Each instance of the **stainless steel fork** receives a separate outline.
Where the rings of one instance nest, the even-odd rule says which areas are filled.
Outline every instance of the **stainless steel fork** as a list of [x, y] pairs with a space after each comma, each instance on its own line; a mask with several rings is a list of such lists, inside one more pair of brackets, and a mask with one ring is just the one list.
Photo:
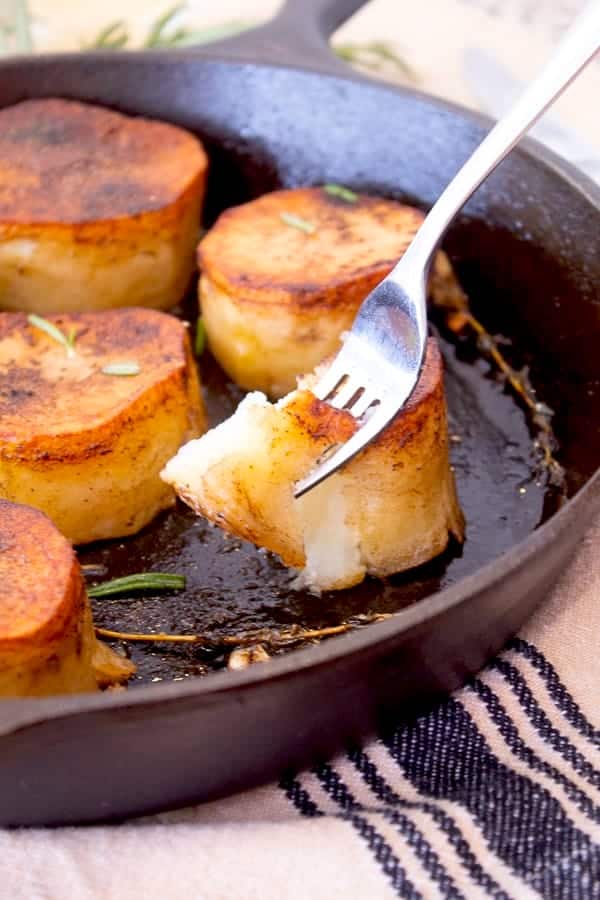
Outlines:
[[324, 457], [310, 473], [295, 485], [295, 496], [299, 497], [327, 478], [361, 451], [388, 425], [409, 399], [417, 383], [423, 361], [427, 337], [426, 282], [431, 261], [449, 224], [478, 187], [600, 49], [600, 0], [593, 0], [576, 20], [539, 76], [531, 83], [508, 113], [494, 126], [447, 187], [431, 210], [396, 267], [363, 301], [350, 332], [344, 336], [342, 347], [329, 368], [312, 390], [315, 395], [338, 409], [346, 409], [362, 423], [348, 441]]

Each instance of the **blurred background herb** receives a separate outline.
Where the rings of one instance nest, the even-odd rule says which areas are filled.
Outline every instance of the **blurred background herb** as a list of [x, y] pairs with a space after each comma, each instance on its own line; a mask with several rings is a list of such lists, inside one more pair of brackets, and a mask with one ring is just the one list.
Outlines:
[[[253, 23], [242, 21], [225, 22], [219, 25], [198, 29], [187, 26], [184, 20], [186, 4], [179, 4], [170, 8], [157, 19], [150, 27], [140, 46], [153, 49], [182, 47], [206, 43], [228, 37], [252, 27]], [[121, 20], [109, 24], [88, 43], [84, 45], [84, 49], [94, 49], [117, 50], [127, 47], [132, 47], [133, 43], [125, 22]]]
[[413, 67], [408, 64], [398, 53], [392, 44], [382, 41], [374, 41], [364, 44], [349, 43], [341, 44], [334, 44], [332, 48], [340, 58], [355, 66], [384, 74], [388, 72], [402, 76], [408, 80], [414, 82], [418, 81], [418, 77]]
[[31, 34], [31, 20], [27, 0], [2, 0], [0, 7], [0, 55], [10, 53], [27, 53], [32, 51], [33, 45]]
[[[178, 4], [168, 9], [154, 21], [140, 43], [135, 43], [125, 20], [117, 20], [109, 23], [96, 34], [83, 43], [82, 50], [106, 50], [115, 51], [137, 47], [159, 49], [173, 48], [204, 44], [229, 37], [254, 26], [256, 22], [237, 20], [197, 29], [186, 20], [186, 4]], [[382, 41], [373, 41], [366, 43], [337, 43], [332, 48], [339, 57], [350, 64], [369, 71], [414, 82], [418, 80], [416, 73], [399, 54], [392, 43]], [[3, 0], [0, 12], [0, 55], [12, 53], [27, 53], [35, 50], [32, 38], [32, 22], [27, 0]]]

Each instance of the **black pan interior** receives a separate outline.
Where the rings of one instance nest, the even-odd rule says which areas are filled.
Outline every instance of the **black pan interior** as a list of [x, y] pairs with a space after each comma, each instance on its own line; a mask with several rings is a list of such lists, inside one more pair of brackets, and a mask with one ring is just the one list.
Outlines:
[[[29, 66], [15, 94], [6, 78], [0, 88], [0, 105], [30, 95], [59, 94], [174, 121], [200, 135], [212, 156], [206, 225], [211, 223], [222, 208], [279, 187], [335, 181], [428, 207], [484, 132], [475, 118], [458, 129], [451, 110], [428, 99], [297, 71], [195, 60], [139, 57], [137, 61], [115, 58], [106, 63], [63, 62], [44, 79], [44, 64]], [[149, 569], [183, 572], [189, 579], [186, 593], [94, 603], [97, 623], [114, 629], [232, 634], [257, 626], [334, 624], [358, 612], [394, 611], [460, 579], [528, 535], [554, 507], [536, 473], [530, 432], [522, 409], [467, 347], [456, 348], [444, 341], [451, 431], [461, 440], [453, 445], [453, 460], [468, 524], [467, 543], [421, 569], [380, 583], [370, 580], [357, 589], [318, 598], [289, 590], [289, 574], [276, 561], [213, 530], [181, 508], [165, 515], [136, 538], [82, 552], [82, 562], [105, 565], [108, 577]], [[600, 265], [586, 246], [573, 246], [594, 207], [581, 196], [573, 203], [573, 195], [548, 167], [517, 151], [484, 186], [448, 235], [447, 247], [476, 312], [491, 330], [511, 338], [513, 362], [529, 368], [540, 399], [556, 410], [555, 425], [570, 494], [589, 478], [600, 461], [600, 395], [595, 378], [599, 308], [590, 301]], [[128, 644], [142, 681], [182, 678], [224, 666], [226, 657], [216, 652]], [[207, 356], [201, 365], [212, 422], [230, 413], [239, 396]], [[385, 118], [380, 115], [382, 90], [389, 105]]]

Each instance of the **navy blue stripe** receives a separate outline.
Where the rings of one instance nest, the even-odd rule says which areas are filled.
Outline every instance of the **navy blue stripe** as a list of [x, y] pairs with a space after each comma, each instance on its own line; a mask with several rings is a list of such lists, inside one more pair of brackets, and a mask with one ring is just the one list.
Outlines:
[[600, 746], [600, 731], [593, 727], [561, 680], [553, 666], [541, 652], [532, 644], [520, 638], [515, 638], [508, 645], [507, 649], [512, 650], [526, 658], [538, 672], [544, 681], [550, 697], [560, 711], [574, 728], [596, 746]]
[[490, 667], [500, 672], [509, 684], [513, 692], [540, 736], [573, 767], [575, 771], [596, 787], [600, 786], [600, 773], [570, 741], [566, 736], [556, 729], [537, 702], [520, 671], [505, 659], [499, 658], [490, 663]]
[[473, 883], [479, 886], [497, 900], [511, 900], [497, 883], [484, 869], [471, 850], [460, 829], [452, 817], [434, 803], [426, 801], [409, 801], [400, 797], [391, 787], [379, 772], [376, 766], [365, 752], [357, 750], [349, 752], [348, 757], [355, 765], [369, 787], [378, 799], [388, 805], [423, 811], [431, 815], [436, 824], [447, 838]]
[[319, 817], [324, 815], [311, 798], [307, 792], [296, 778], [287, 775], [282, 777], [279, 783], [279, 787], [285, 792], [286, 796], [300, 813], [301, 815], [309, 817]]
[[531, 769], [544, 774], [557, 784], [561, 785], [569, 798], [579, 809], [593, 821], [600, 824], [600, 807], [594, 803], [589, 796], [562, 773], [549, 763], [539, 757], [521, 738], [516, 727], [504, 708], [499, 699], [489, 686], [476, 678], [469, 687], [482, 699], [492, 719], [498, 727], [500, 733], [515, 756], [529, 765]]
[[422, 795], [435, 799], [445, 799], [462, 804], [477, 822], [490, 850], [528, 884], [549, 900], [570, 900], [594, 896], [591, 886], [600, 884], [600, 848], [570, 820], [558, 801], [542, 786], [505, 765], [495, 756], [463, 706], [457, 700], [449, 699], [427, 715], [413, 720], [385, 739], [386, 746], [405, 774]]
[[[347, 802], [342, 805], [344, 811], [339, 817], [349, 822], [364, 840], [385, 874], [389, 879], [399, 896], [408, 900], [420, 900], [420, 895], [409, 880], [399, 861], [383, 838], [366, 819], [347, 807]], [[298, 780], [290, 776], [284, 776], [280, 781], [279, 786], [301, 814], [310, 817], [319, 817], [324, 815]], [[332, 789], [325, 788], [330, 794]], [[341, 789], [338, 783], [336, 791]]]
[[[410, 818], [397, 810], [378, 807], [376, 811], [397, 827], [399, 832], [403, 835], [433, 882], [437, 884], [442, 895], [450, 900], [462, 900], [463, 896], [452, 878], [441, 863], [437, 854]], [[318, 767], [314, 771], [328, 793], [346, 813], [355, 816], [366, 808], [356, 800], [338, 773], [327, 764]], [[386, 844], [391, 854], [391, 848]]]

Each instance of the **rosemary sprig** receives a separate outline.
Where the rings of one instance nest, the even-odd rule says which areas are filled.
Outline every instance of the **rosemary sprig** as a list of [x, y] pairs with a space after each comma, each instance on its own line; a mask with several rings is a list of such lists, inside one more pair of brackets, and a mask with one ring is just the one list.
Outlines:
[[36, 314], [29, 314], [27, 318], [30, 325], [42, 331], [53, 340], [62, 345], [65, 349], [67, 357], [72, 357], [77, 354], [74, 347], [76, 338], [76, 329], [73, 327], [66, 336], [55, 324], [44, 318]]
[[[160, 49], [201, 45], [232, 36], [251, 27], [253, 23], [241, 21], [233, 21], [198, 29], [193, 29], [183, 26], [173, 29], [174, 20], [185, 10], [185, 4], [179, 4], [169, 9], [152, 24], [148, 33], [141, 43], [142, 48]], [[89, 50], [93, 49], [116, 50], [123, 49], [131, 44], [131, 35], [124, 21], [120, 19], [110, 24], [99, 33], [84, 49]]]
[[[551, 422], [554, 412], [550, 407], [537, 399], [534, 389], [530, 382], [526, 371], [517, 371], [508, 362], [498, 346], [498, 341], [488, 332], [483, 324], [469, 311], [465, 316], [465, 323], [477, 336], [477, 348], [492, 360], [506, 379], [512, 389], [521, 399], [528, 409], [533, 424], [537, 431], [533, 446], [541, 457], [542, 466], [547, 472], [550, 485], [563, 490], [565, 483], [565, 471], [555, 458], [554, 454], [557, 444]], [[448, 325], [452, 330], [452, 320]]]
[[158, 48], [172, 46], [184, 35], [186, 29], [178, 29], [172, 34], [168, 34], [168, 28], [185, 7], [185, 4], [177, 4], [168, 10], [154, 22], [144, 42], [143, 46], [150, 48]]
[[197, 321], [194, 347], [195, 353], [198, 358], [202, 356], [204, 350], [206, 345], [206, 332], [204, 323], [202, 317], [200, 316]]
[[130, 40], [130, 36], [125, 23], [122, 19], [109, 24], [99, 32], [89, 45], [85, 45], [83, 49], [119, 50], [127, 46]]
[[[173, 28], [175, 20], [185, 11], [185, 4], [177, 4], [166, 11], [152, 24], [141, 45], [146, 48], [172, 48], [206, 44], [232, 36], [257, 25], [255, 21], [232, 20], [215, 25], [197, 29], [190, 28], [185, 25]], [[414, 82], [419, 81], [415, 71], [399, 54], [391, 42], [379, 41], [372, 41], [364, 44], [356, 43], [332, 44], [332, 51], [349, 64], [380, 72], [391, 70]], [[120, 50], [131, 44], [131, 36], [124, 21], [120, 20], [112, 23], [100, 32], [84, 49], [99, 49]]]
[[106, 375], [113, 376], [135, 376], [141, 373], [141, 368], [137, 362], [123, 361], [125, 362], [117, 362], [108, 364], [102, 367], [101, 372]]
[[291, 213], [285, 212], [280, 212], [280, 219], [288, 226], [293, 227], [306, 233], [307, 234], [314, 234], [317, 229], [315, 224]]
[[323, 190], [329, 195], [343, 200], [351, 204], [356, 203], [359, 199], [358, 194], [346, 187], [335, 183], [329, 183], [324, 185]]
[[88, 595], [92, 598], [101, 598], [126, 594], [133, 592], [151, 590], [184, 590], [186, 585], [186, 578], [182, 575], [169, 573], [147, 572], [117, 578], [88, 588]]
[[526, 370], [518, 371], [510, 364], [500, 349], [499, 340], [489, 333], [485, 326], [471, 311], [469, 300], [462, 290], [451, 280], [440, 277], [434, 268], [431, 283], [431, 303], [443, 314], [445, 327], [456, 336], [470, 332], [475, 336], [478, 351], [484, 356], [488, 358], [506, 380], [512, 391], [524, 403], [535, 431], [534, 447], [540, 458], [540, 466], [547, 474], [549, 484], [563, 493], [565, 488], [565, 471], [554, 455], [557, 445], [552, 426], [553, 411], [545, 404], [539, 401], [531, 384]]
[[[141, 45], [146, 48], [171, 48], [205, 44], [232, 36], [257, 25], [256, 21], [244, 20], [233, 20], [197, 29], [182, 25], [174, 27], [175, 21], [185, 10], [185, 4], [180, 3], [168, 8], [151, 26]], [[383, 41], [373, 41], [363, 44], [356, 43], [334, 44], [332, 49], [340, 58], [353, 65], [381, 72], [392, 69], [411, 81], [418, 81], [415, 71], [398, 53], [391, 43]], [[15, 8], [12, 22], [7, 24], [0, 21], [0, 55], [13, 51], [24, 53], [34, 50], [31, 34], [31, 18], [27, 0], [14, 0]], [[83, 49], [87, 50], [98, 49], [116, 51], [131, 46], [131, 34], [124, 20], [116, 20], [106, 25]]]

